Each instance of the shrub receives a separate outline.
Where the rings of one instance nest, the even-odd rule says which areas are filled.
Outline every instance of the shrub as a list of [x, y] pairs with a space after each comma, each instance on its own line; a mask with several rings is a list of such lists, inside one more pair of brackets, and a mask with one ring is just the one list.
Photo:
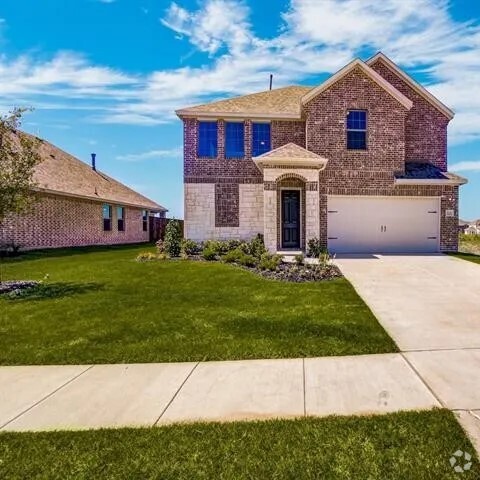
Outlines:
[[320, 254], [325, 250], [320, 241], [317, 237], [314, 237], [309, 240], [307, 244], [307, 253], [309, 257], [319, 258]]
[[258, 259], [252, 255], [250, 255], [243, 253], [241, 257], [239, 258], [238, 263], [243, 266], [249, 267], [253, 267], [257, 265]]
[[222, 260], [227, 263], [240, 263], [240, 259], [246, 254], [239, 248], [235, 248], [237, 249], [231, 250], [224, 255], [222, 256]]
[[164, 253], [165, 251], [165, 246], [163, 240], [159, 240], [154, 244], [156, 245], [157, 253]]
[[282, 256], [280, 255], [274, 255], [270, 254], [266, 251], [261, 257], [258, 265], [261, 270], [263, 270], [276, 271], [281, 263], [282, 261]]
[[183, 257], [198, 254], [200, 249], [199, 248], [198, 244], [194, 241], [189, 239], [182, 239], [181, 244], [181, 253]]
[[332, 258], [328, 250], [327, 249], [323, 249], [320, 254], [318, 258], [319, 258], [319, 262], [321, 266], [325, 266], [331, 262]]
[[300, 266], [304, 264], [305, 257], [304, 256], [301, 252], [300, 254], [295, 255], [294, 259], [296, 264], [296, 265]]
[[259, 233], [253, 238], [249, 244], [249, 254], [259, 259], [260, 259], [262, 255], [266, 252], [263, 235]]
[[217, 259], [217, 253], [213, 248], [209, 247], [205, 247], [202, 252], [202, 256], [205, 260], [209, 261], [213, 261]]
[[177, 220], [173, 219], [167, 223], [165, 230], [165, 235], [163, 245], [164, 243], [165, 251], [170, 257], [178, 257], [180, 253], [181, 249], [181, 243], [182, 239], [181, 228], [180, 224]]

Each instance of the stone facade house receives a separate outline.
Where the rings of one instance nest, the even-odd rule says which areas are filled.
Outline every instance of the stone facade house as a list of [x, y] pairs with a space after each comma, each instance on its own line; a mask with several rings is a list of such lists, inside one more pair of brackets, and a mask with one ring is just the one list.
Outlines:
[[20, 215], [10, 215], [0, 223], [0, 247], [19, 247], [23, 249], [31, 249], [149, 242], [149, 215], [156, 213], [164, 217], [166, 209], [96, 169], [94, 154], [92, 154], [92, 164], [88, 165], [44, 140], [39, 140], [39, 151], [42, 161], [35, 168], [34, 176], [36, 201], [27, 213]]
[[447, 171], [447, 126], [454, 113], [404, 72], [381, 52], [367, 61], [354, 60], [317, 87], [291, 86], [182, 109], [176, 112], [184, 124], [185, 235], [195, 240], [239, 238], [247, 239], [258, 233], [263, 233], [269, 251], [304, 250], [310, 238], [316, 238], [332, 252], [423, 252], [456, 251], [458, 239], [458, 189], [466, 180]]

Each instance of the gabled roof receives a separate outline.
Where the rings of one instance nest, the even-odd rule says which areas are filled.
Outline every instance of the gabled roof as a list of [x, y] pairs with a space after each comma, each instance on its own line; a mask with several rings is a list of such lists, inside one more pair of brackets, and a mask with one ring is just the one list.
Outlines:
[[400, 103], [408, 110], [413, 106], [413, 102], [404, 95], [360, 59], [355, 59], [337, 72], [320, 85], [312, 89], [302, 97], [302, 104], [305, 104], [333, 85], [356, 68], [360, 68], [370, 79], [383, 89]]
[[[103, 173], [97, 170], [93, 170], [91, 166], [44, 140], [39, 139], [38, 149], [42, 160], [35, 168], [34, 177], [36, 184], [35, 190], [48, 193], [112, 203], [122, 206], [131, 206], [158, 212], [167, 210], [167, 209]], [[19, 132], [15, 135], [27, 135]]]
[[258, 118], [299, 119], [301, 116], [301, 107], [300, 98], [313, 87], [298, 86], [294, 85], [247, 95], [235, 97], [206, 104], [184, 108], [176, 111], [176, 114], [180, 117], [186, 117], [190, 116], [199, 117], [211, 117], [215, 118], [219, 115], [232, 118], [241, 118], [245, 117], [252, 118]]
[[253, 160], [259, 169], [263, 170], [263, 168], [268, 167], [282, 166], [289, 167], [287, 166], [302, 167], [320, 169], [324, 169], [328, 161], [327, 159], [316, 154], [294, 143], [289, 143], [287, 144], [253, 158]]
[[385, 55], [381, 52], [379, 52], [365, 62], [370, 66], [380, 61], [389, 68], [389, 69], [403, 80], [414, 90], [427, 101], [430, 103], [442, 113], [450, 120], [454, 117], [455, 113], [433, 95], [424, 87], [418, 83], [401, 69]]

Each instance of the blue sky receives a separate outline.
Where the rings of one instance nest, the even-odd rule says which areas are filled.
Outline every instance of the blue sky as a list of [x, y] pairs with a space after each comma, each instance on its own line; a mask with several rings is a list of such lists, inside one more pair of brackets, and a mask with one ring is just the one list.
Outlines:
[[460, 215], [467, 219], [480, 218], [480, 4], [472, 0], [295, 0], [288, 1], [216, 0], [171, 2], [162, 0], [3, 0], [0, 7], [0, 108], [4, 113], [14, 105], [33, 106], [36, 110], [26, 118], [23, 128], [46, 139], [86, 161], [96, 151], [99, 168], [166, 206], [177, 217], [183, 216], [182, 165], [182, 125], [172, 112], [178, 108], [228, 96], [268, 89], [268, 73], [274, 73], [274, 87], [292, 84], [316, 85], [357, 55], [364, 59], [380, 49], [457, 112], [449, 128], [449, 168], [468, 178], [470, 183], [461, 189]]

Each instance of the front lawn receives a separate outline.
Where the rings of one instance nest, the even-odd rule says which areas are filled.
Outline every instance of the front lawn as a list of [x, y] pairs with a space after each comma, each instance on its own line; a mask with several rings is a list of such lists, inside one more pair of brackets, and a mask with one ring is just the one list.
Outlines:
[[25, 254], [23, 258], [3, 262], [4, 279], [27, 279], [40, 280], [48, 274], [48, 279], [36, 297], [11, 300], [0, 296], [0, 364], [64, 364], [184, 361], [340, 355], [393, 352], [398, 349], [348, 282], [342, 278], [329, 281], [298, 284], [267, 280], [247, 271], [226, 264], [180, 260], [138, 263], [134, 259], [146, 246], [127, 247], [78, 249]]
[[461, 259], [469, 261], [475, 263], [480, 264], [480, 255], [475, 254], [471, 253], [463, 253], [460, 252], [456, 253], [451, 253], [450, 255], [454, 256]]
[[[281, 420], [242, 423], [177, 425], [157, 428], [37, 433], [0, 433], [0, 478], [11, 479], [87, 480], [118, 479], [206, 480], [277, 479], [305, 480], [310, 479], [354, 480], [379, 479], [401, 480], [479, 478], [480, 468], [472, 446], [451, 412], [443, 409], [420, 413], [414, 412], [393, 414], [371, 417], [330, 417], [321, 419]], [[472, 454], [471, 468], [463, 473], [455, 473], [449, 461], [453, 453], [459, 450]], [[467, 463], [463, 459], [459, 465]]]

